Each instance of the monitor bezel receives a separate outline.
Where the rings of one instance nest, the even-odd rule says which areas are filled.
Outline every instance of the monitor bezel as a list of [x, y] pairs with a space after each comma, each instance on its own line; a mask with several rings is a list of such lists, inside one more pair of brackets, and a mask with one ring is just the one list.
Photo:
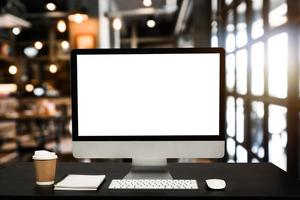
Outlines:
[[[147, 48], [149, 49], [73, 49], [71, 52], [71, 88], [72, 110], [72, 140], [75, 141], [212, 141], [210, 140], [219, 141], [224, 141], [225, 137], [225, 50], [222, 48], [167, 48], [153, 49]], [[219, 53], [220, 55], [220, 110], [219, 131], [219, 135], [205, 135], [197, 136], [193, 135], [167, 136], [168, 135], [162, 136], [78, 136], [78, 107], [77, 84], [77, 55], [82, 55], [109, 54], [107, 55], [116, 54], [182, 54], [184, 53]]]

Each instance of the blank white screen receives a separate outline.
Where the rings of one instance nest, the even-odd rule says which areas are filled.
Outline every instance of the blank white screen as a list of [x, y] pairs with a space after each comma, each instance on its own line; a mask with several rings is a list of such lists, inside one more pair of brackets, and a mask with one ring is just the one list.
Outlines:
[[77, 55], [78, 112], [78, 136], [144, 136], [177, 135], [219, 135], [219, 111], [220, 55], [217, 53], [211, 54], [144, 54], [92, 55]]

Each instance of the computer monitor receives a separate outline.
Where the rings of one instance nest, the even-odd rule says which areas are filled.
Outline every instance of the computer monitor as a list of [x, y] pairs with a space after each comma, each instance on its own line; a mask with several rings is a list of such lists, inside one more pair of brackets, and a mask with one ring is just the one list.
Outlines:
[[178, 48], [176, 49], [76, 49], [71, 52], [72, 98], [72, 109], [73, 155], [78, 158], [132, 158], [133, 166], [166, 166], [166, 158], [220, 158], [224, 156], [225, 109], [224, 102], [225, 75], [224, 71], [225, 65], [224, 50], [220, 48]]

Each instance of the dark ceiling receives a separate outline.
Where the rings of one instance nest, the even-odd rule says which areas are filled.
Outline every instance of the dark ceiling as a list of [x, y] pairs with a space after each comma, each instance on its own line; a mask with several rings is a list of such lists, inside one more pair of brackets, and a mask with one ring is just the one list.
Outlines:
[[[32, 27], [29, 29], [22, 32], [17, 39], [25, 41], [32, 40], [32, 37], [38, 37], [43, 35], [47, 35], [46, 31], [55, 23], [57, 19], [48, 17], [49, 13], [45, 7], [46, 3], [52, 2], [57, 6], [56, 12], [61, 14], [61, 17], [66, 17], [68, 13], [84, 9], [90, 16], [97, 17], [98, 15], [98, 0], [27, 0], [0, 0], [1, 13], [13, 13], [26, 19], [32, 23]], [[136, 26], [137, 34], [140, 37], [166, 37], [172, 35], [173, 33], [178, 13], [178, 11], [168, 15], [144, 16], [137, 16], [123, 17], [124, 27], [122, 30], [122, 37], [126, 38], [130, 37], [132, 26]], [[111, 0], [111, 2], [117, 10], [132, 10], [140, 8], [145, 8], [142, 3], [142, 0]], [[167, 0], [152, 0], [153, 3], [152, 8], [164, 8]], [[151, 29], [147, 27], [146, 22], [150, 16], [156, 21], [156, 27]], [[178, 4], [180, 4], [182, 0], [177, 0]]]
[[[122, 17], [126, 27], [123, 31], [123, 37], [130, 37], [131, 31], [132, 26], [136, 26], [137, 30], [137, 35], [140, 37], [165, 37], [172, 36], [173, 34], [178, 14], [178, 10], [176, 12], [171, 14], [144, 16], [138, 15], [136, 16]], [[142, 0], [114, 0], [117, 10], [125, 11], [138, 9], [141, 8], [145, 8], [143, 5]], [[166, 0], [152, 0], [152, 7], [158, 9], [163, 9], [166, 4]], [[156, 28], [148, 28], [146, 23], [149, 18], [156, 20]], [[179, 9], [181, 4], [182, 0], [177, 0], [178, 9]]]
[[[130, 10], [138, 8], [140, 8], [144, 7], [142, 2], [144, 1], [140, 0], [114, 0], [114, 1], [116, 4], [118, 9], [121, 10]], [[163, 7], [165, 4], [166, 0], [152, 0], [152, 7], [159, 8]]]

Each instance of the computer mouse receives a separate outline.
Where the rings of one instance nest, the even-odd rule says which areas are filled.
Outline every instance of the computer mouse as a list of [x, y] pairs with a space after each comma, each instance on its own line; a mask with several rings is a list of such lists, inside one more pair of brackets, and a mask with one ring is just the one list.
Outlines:
[[220, 179], [207, 179], [206, 182], [207, 185], [210, 189], [215, 190], [221, 190], [225, 188], [226, 186], [226, 182], [224, 180]]

